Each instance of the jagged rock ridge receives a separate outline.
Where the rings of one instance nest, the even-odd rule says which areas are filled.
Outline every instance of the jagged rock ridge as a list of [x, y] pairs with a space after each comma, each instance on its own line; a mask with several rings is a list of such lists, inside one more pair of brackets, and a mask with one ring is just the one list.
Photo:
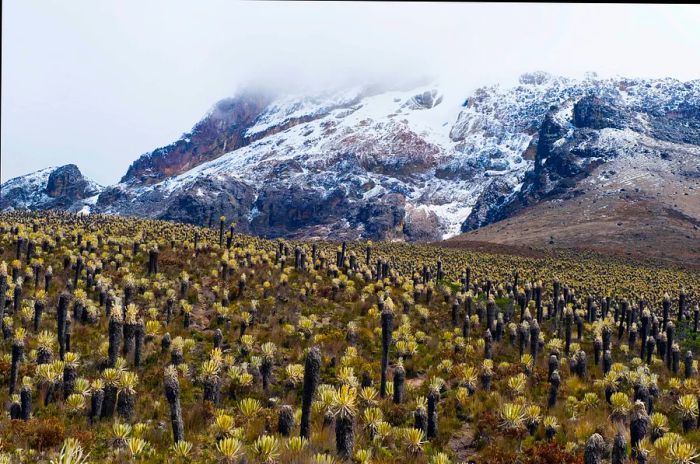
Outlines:
[[579, 184], [599, 168], [622, 156], [639, 158], [641, 164], [649, 157], [668, 160], [674, 158], [700, 166], [700, 93], [697, 80], [687, 84], [668, 79], [652, 82], [623, 80], [617, 83], [606, 81], [588, 89], [581, 98], [570, 98], [552, 106], [547, 112], [534, 140], [535, 164], [525, 175], [522, 187], [517, 192], [509, 192], [496, 182], [487, 188], [476, 203], [473, 212], [462, 226], [462, 231], [469, 231], [512, 216], [522, 209], [547, 199], [566, 199], [581, 194]]

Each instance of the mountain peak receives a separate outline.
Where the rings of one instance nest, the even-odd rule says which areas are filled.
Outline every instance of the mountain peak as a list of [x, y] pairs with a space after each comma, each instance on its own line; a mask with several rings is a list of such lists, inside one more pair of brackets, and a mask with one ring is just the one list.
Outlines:
[[75, 163], [61, 166], [47, 168], [8, 180], [0, 186], [0, 212], [9, 209], [30, 209], [34, 210], [55, 209], [62, 209], [72, 211], [89, 211], [89, 206], [94, 204], [103, 187], [91, 180], [84, 177]]

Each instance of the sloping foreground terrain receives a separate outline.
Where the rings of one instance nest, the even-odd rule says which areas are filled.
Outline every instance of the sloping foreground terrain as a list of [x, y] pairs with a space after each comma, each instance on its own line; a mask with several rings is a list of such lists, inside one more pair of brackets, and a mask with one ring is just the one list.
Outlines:
[[663, 464], [692, 463], [699, 450], [699, 273], [565, 251], [545, 251], [541, 257], [482, 253], [417, 244], [270, 240], [230, 233], [228, 219], [211, 229], [173, 223], [93, 214], [88, 216], [55, 212], [15, 213], [0, 214], [0, 402], [6, 413], [0, 416], [0, 461], [14, 463], [85, 462], [78, 456], [90, 453], [89, 462], [120, 463], [393, 463], [443, 464], [469, 462], [500, 464], [597, 463], [653, 462]]
[[[592, 75], [580, 81], [541, 73], [524, 74], [514, 87], [489, 86], [470, 92], [434, 84], [405, 89], [370, 86], [287, 96], [249, 89], [217, 103], [209, 113], [179, 140], [137, 158], [117, 184], [88, 192], [79, 186], [73, 190], [83, 193], [64, 203], [45, 200], [46, 183], [36, 182], [37, 174], [9, 181], [0, 188], [0, 210], [15, 208], [43, 209], [56, 208], [158, 218], [209, 226], [215, 225], [222, 214], [236, 222], [239, 231], [267, 237], [437, 241], [513, 216], [523, 209], [551, 199], [575, 197], [595, 180], [598, 197], [620, 195], [619, 184], [623, 184], [627, 195], [644, 186], [646, 196], [661, 202], [650, 207], [672, 217], [689, 216], [688, 221], [677, 222], [679, 235], [693, 235], [691, 224], [699, 218], [696, 210], [674, 206], [676, 196], [688, 194], [688, 203], [699, 203], [697, 183], [700, 170], [700, 82], [669, 79], [599, 79]], [[621, 219], [635, 220], [627, 214], [650, 208], [641, 204], [625, 211]], [[678, 193], [652, 185], [662, 181], [679, 187]], [[636, 185], [638, 175], [646, 176], [656, 172], [646, 185]], [[547, 227], [558, 228], [563, 224], [549, 221]], [[627, 204], [639, 200], [630, 195]]]

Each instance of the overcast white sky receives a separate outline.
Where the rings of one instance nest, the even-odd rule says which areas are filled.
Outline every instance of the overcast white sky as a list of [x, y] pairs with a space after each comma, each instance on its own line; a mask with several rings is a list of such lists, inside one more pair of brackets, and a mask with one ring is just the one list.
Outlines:
[[463, 89], [466, 97], [476, 87], [498, 82], [509, 85], [523, 72], [539, 70], [575, 77], [592, 70], [603, 76], [700, 78], [700, 6], [620, 5], [458, 4], [232, 2], [227, 0], [113, 0], [4, 0], [2, 20], [2, 180], [53, 165], [76, 163], [87, 176], [104, 184], [115, 183], [138, 155], [173, 141], [190, 128], [219, 99], [231, 95], [250, 81], [294, 89], [302, 85], [313, 88], [335, 82], [374, 79], [397, 80], [416, 75], [432, 75]]

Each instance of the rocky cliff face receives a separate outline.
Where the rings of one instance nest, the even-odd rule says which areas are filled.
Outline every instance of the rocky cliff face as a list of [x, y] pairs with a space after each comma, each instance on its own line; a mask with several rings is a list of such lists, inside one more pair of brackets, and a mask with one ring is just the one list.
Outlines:
[[[136, 159], [120, 182], [103, 190], [91, 210], [107, 213], [144, 216], [213, 226], [222, 213], [242, 231], [272, 237], [364, 238], [398, 240], [438, 240], [497, 221], [543, 199], [576, 195], [578, 184], [597, 168], [624, 154], [635, 153], [642, 140], [664, 142], [663, 150], [700, 145], [700, 81], [609, 79], [572, 80], [541, 73], [524, 74], [515, 88], [486, 87], [469, 94], [432, 84], [408, 90], [346, 89], [309, 95], [276, 95], [251, 91], [220, 102], [180, 140]], [[17, 196], [17, 206], [33, 207], [33, 202]], [[53, 188], [63, 189], [59, 180]]]
[[461, 227], [464, 232], [513, 216], [522, 209], [553, 198], [567, 200], [583, 193], [580, 183], [599, 168], [622, 156], [644, 159], [650, 156], [660, 160], [675, 157], [693, 160], [700, 165], [700, 93], [697, 82], [683, 83], [667, 79], [659, 81], [640, 81], [598, 82], [586, 87], [584, 96], [569, 98], [550, 107], [533, 141], [536, 145], [534, 167], [526, 173], [521, 188], [516, 192], [510, 192], [495, 183], [485, 190], [475, 205], [473, 212]]
[[101, 186], [84, 177], [76, 165], [70, 164], [62, 166], [44, 169], [28, 175], [11, 179], [0, 186], [0, 211], [25, 208], [38, 210], [51, 209], [63, 209], [76, 212], [78, 211], [89, 212], [89, 208], [97, 201], [97, 197], [102, 190]]

